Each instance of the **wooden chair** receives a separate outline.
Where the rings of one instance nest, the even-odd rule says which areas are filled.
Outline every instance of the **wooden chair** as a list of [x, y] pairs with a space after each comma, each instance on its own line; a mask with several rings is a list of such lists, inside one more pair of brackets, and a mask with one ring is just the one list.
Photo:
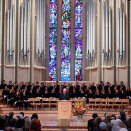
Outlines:
[[129, 99], [122, 99], [121, 104], [121, 108], [125, 108], [125, 107], [129, 106]]
[[109, 111], [111, 107], [111, 111], [113, 108], [113, 103], [114, 105], [113, 101], [114, 103], [113, 99], [108, 99], [108, 109]]
[[42, 103], [41, 104], [44, 109], [44, 106], [48, 106], [50, 110], [50, 99], [48, 98], [42, 98]]
[[96, 99], [94, 99], [90, 98], [89, 101], [89, 102], [88, 106], [91, 107], [92, 111], [95, 107], [96, 109]]
[[3, 100], [3, 95], [2, 97], [3, 93], [3, 90], [0, 90], [0, 102], [4, 101]]
[[95, 105], [97, 109], [97, 106], [99, 110], [101, 108], [102, 110], [102, 102], [103, 100], [99, 98], [96, 98], [96, 105]]
[[58, 102], [57, 104], [58, 98], [49, 98], [50, 104], [50, 109], [52, 105], [53, 106], [56, 106], [57, 109], [58, 106]]
[[28, 98], [28, 100], [30, 104], [34, 109], [35, 106], [35, 102], [34, 104], [35, 98]]
[[42, 98], [34, 98], [34, 105], [36, 108], [37, 111], [38, 109], [38, 105], [40, 108], [41, 104], [41, 101], [40, 103], [41, 99]]
[[115, 104], [115, 109], [117, 109], [118, 107], [119, 111], [122, 105], [122, 99], [116, 99], [115, 103], [116, 105]]

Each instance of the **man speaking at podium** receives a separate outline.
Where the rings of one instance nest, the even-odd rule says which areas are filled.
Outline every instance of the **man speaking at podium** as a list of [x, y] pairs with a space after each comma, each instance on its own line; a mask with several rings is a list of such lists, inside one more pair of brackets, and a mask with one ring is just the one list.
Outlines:
[[70, 97], [68, 93], [67, 92], [66, 88], [64, 88], [62, 93], [60, 95], [59, 100], [70, 100]]

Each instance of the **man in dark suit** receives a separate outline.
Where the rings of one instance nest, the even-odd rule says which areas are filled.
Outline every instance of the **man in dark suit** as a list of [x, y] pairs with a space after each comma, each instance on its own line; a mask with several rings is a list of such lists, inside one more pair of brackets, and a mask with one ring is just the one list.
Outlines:
[[62, 100], [70, 100], [70, 97], [68, 93], [67, 92], [66, 88], [64, 88], [62, 93], [60, 95], [59, 99]]
[[92, 118], [94, 119], [90, 119], [88, 122], [88, 131], [93, 131], [93, 129], [95, 125], [93, 124], [95, 124], [95, 120], [98, 116], [98, 114], [97, 113], [93, 113]]

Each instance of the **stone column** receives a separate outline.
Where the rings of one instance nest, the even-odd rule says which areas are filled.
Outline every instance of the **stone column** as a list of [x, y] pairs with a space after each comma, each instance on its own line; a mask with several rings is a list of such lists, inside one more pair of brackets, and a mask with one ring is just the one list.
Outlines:
[[70, 45], [71, 43], [70, 48], [70, 67], [71, 65], [70, 70], [70, 80], [73, 81], [75, 80], [75, 0], [71, 0], [71, 34]]
[[62, 0], [57, 0], [57, 65], [56, 69], [57, 73], [56, 71], [57, 80], [60, 81], [61, 79], [61, 23], [62, 17], [61, 19], [62, 15], [62, 12], [61, 14], [62, 10]]
[[15, 36], [15, 42], [16, 40], [15, 44], [16, 42], [15, 47], [15, 81], [17, 81], [17, 76], [18, 78], [17, 72], [18, 66], [18, 62], [19, 58], [18, 60], [19, 53], [19, 49], [18, 51], [19, 47], [19, 35], [20, 27], [19, 29], [20, 25], [20, 8], [19, 4], [20, 2], [16, 0], [15, 9], [16, 7], [16, 13], [15, 11], [16, 15], [15, 13], [16, 17], [16, 28], [15, 33], [16, 31]]
[[97, 72], [98, 70], [98, 77], [97, 75], [98, 79], [97, 79], [99, 83], [101, 80], [101, 73], [102, 59], [102, 43], [101, 45], [102, 41], [102, 36], [101, 38], [102, 33], [101, 28], [102, 30], [102, 23], [101, 25], [102, 21], [102, 14], [101, 16], [102, 12], [102, 10], [103, 4], [102, 6], [102, 1], [100, 2], [97, 0], [96, 3], [97, 9], [96, 13], [97, 17], [96, 20], [97, 18], [96, 24], [97, 22], [96, 31], [97, 29], [97, 33], [96, 37], [97, 35], [96, 40], [97, 43], [96, 48], [96, 66], [98, 66]]
[[35, 76], [33, 68], [34, 64], [34, 59], [35, 53], [34, 55], [35, 51], [34, 53], [34, 47], [36, 40], [36, 1], [38, 0], [32, 0], [34, 1], [31, 0], [30, 3], [30, 9], [31, 13], [30, 16], [31, 14], [30, 19], [31, 19], [30, 24], [31, 24], [30, 27], [31, 27], [30, 32], [30, 81], [33, 82], [34, 80], [34, 74]]
[[82, 80], [85, 81], [86, 79], [86, 74], [84, 73], [86, 73], [85, 69], [87, 66], [87, 57], [86, 59], [87, 51], [87, 44], [90, 44], [88, 43], [87, 42], [87, 32], [88, 34], [87, 29], [87, 0], [83, 0], [83, 33], [82, 48], [82, 54], [83, 58], [82, 63]]

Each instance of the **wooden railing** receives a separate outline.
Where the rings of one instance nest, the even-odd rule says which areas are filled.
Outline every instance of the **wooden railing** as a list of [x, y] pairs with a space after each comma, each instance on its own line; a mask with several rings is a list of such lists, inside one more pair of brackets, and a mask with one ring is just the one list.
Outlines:
[[89, 103], [87, 104], [89, 107], [89, 109], [96, 109], [94, 110], [99, 109], [100, 111], [100, 109], [104, 110], [103, 109], [107, 110], [108, 108], [108, 110], [111, 109], [117, 109], [118, 107], [119, 110], [124, 108], [128, 106], [129, 104], [129, 99], [101, 99], [95, 98], [97, 99], [89, 99]]

